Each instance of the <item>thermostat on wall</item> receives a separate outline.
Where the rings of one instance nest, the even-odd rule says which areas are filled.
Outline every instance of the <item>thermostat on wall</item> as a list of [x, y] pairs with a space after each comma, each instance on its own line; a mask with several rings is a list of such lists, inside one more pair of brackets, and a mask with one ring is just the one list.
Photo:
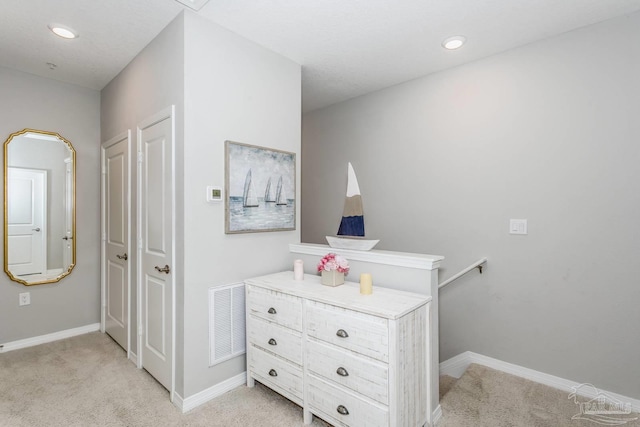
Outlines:
[[222, 190], [220, 187], [212, 186], [207, 186], [207, 190], [206, 197], [207, 202], [218, 202], [222, 201]]

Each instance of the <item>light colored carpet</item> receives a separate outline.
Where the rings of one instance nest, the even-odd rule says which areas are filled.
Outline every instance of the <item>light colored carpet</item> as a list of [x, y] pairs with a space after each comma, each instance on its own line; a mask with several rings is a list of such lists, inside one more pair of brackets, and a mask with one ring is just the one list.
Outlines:
[[[0, 354], [0, 427], [119, 426], [135, 427], [139, 426], [290, 427], [303, 426], [301, 408], [258, 383], [255, 388], [239, 387], [184, 414], [169, 402], [168, 392], [143, 370], [139, 370], [126, 358], [123, 350], [106, 335], [97, 332], [38, 346]], [[449, 391], [441, 400], [444, 416], [438, 427], [597, 427], [601, 425], [590, 421], [570, 420], [578, 411], [578, 407], [565, 392], [554, 389], [478, 365], [472, 365], [461, 378], [442, 377], [440, 383], [443, 392]], [[313, 427], [327, 427], [326, 423], [314, 417]], [[640, 427], [640, 422], [632, 421], [623, 425], [631, 427]]]
[[[98, 332], [46, 344], [0, 354], [0, 427], [63, 426], [217, 426], [224, 427], [243, 426], [278, 427], [303, 425], [301, 408], [258, 383], [255, 388], [239, 387], [185, 414], [170, 403], [168, 392], [143, 370], [139, 370], [127, 359], [123, 350], [106, 335]], [[327, 426], [324, 422], [314, 417], [313, 426]]]
[[[443, 412], [443, 419], [438, 427], [584, 427], [599, 427], [606, 418], [601, 418], [599, 423], [592, 420], [572, 420], [573, 416], [580, 413], [579, 406], [569, 397], [567, 392], [548, 387], [540, 384], [479, 365], [472, 364], [463, 375], [455, 383], [441, 401]], [[607, 425], [621, 425], [629, 427], [639, 427], [640, 423], [637, 419], [638, 414], [609, 416]], [[579, 401], [585, 402], [590, 399], [579, 397]]]
[[439, 379], [439, 399], [442, 400], [442, 399], [450, 390], [457, 381], [457, 379], [453, 377], [446, 375], [441, 375]]

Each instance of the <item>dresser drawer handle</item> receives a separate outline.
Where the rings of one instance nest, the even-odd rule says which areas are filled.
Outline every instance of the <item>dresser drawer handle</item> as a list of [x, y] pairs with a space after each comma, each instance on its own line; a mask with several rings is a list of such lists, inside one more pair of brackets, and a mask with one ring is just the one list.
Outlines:
[[276, 314], [277, 312], [275, 308], [272, 307], [268, 309], [268, 313], [271, 314]]
[[348, 371], [344, 368], [343, 367], [339, 367], [336, 372], [339, 375], [345, 377], [349, 376], [349, 375]]
[[269, 371], [269, 375], [273, 377], [276, 377], [278, 375], [276, 371], [277, 370], [272, 369]]
[[272, 338], [270, 339], [269, 339], [268, 343], [269, 345], [276, 346], [277, 344], [276, 340]]
[[346, 338], [349, 337], [348, 333], [344, 330], [343, 329], [339, 329], [336, 333], [337, 336], [342, 338]]
[[336, 409], [338, 413], [339, 413], [342, 415], [349, 415], [349, 411], [348, 410], [345, 406], [341, 405], [339, 405]]

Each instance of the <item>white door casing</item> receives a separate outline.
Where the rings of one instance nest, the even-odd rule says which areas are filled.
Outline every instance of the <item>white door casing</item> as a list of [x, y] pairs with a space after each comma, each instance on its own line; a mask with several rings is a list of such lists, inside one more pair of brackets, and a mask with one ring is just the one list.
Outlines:
[[74, 170], [73, 159], [70, 157], [65, 159], [65, 175], [64, 198], [64, 234], [62, 242], [63, 252], [63, 272], [69, 271], [73, 258], [73, 240], [75, 237], [73, 234], [73, 225], [75, 221], [73, 208], [74, 204], [75, 193], [73, 171]]
[[127, 357], [130, 357], [130, 315], [131, 311], [130, 302], [131, 298], [130, 261], [131, 250], [130, 221], [131, 216], [129, 202], [131, 193], [130, 184], [130, 145], [131, 135], [129, 131], [106, 142], [102, 146], [102, 321], [103, 331], [107, 333], [121, 346], [127, 351]]
[[172, 269], [175, 264], [174, 259], [175, 226], [174, 185], [175, 180], [174, 153], [174, 106], [148, 119], [138, 126], [138, 279], [139, 347], [140, 351], [139, 366], [143, 367], [170, 392], [170, 397], [173, 402], [175, 369], [174, 363], [175, 321], [175, 275]]
[[7, 204], [8, 222], [7, 227], [9, 252], [7, 256], [8, 266], [14, 276], [46, 273], [46, 238], [47, 232], [46, 209], [47, 203], [46, 199], [47, 177], [46, 171], [42, 170], [9, 167], [7, 176], [8, 196]]

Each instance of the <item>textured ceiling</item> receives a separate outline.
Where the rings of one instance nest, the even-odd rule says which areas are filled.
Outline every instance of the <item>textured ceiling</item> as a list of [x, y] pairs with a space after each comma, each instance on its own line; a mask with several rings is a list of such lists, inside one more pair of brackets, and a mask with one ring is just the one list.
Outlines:
[[[617, 16], [640, 10], [640, 0], [320, 0], [211, 0], [197, 13], [303, 65], [303, 107], [308, 111], [506, 50]], [[2, 0], [0, 19], [0, 65], [47, 77], [96, 89], [102, 88], [185, 7], [174, 0]], [[70, 41], [53, 36], [46, 27], [53, 22], [69, 25], [80, 33], [80, 38]], [[446, 51], [439, 45], [445, 37], [464, 34], [469, 42], [459, 51]], [[48, 62], [57, 64], [56, 70], [49, 70]]]

